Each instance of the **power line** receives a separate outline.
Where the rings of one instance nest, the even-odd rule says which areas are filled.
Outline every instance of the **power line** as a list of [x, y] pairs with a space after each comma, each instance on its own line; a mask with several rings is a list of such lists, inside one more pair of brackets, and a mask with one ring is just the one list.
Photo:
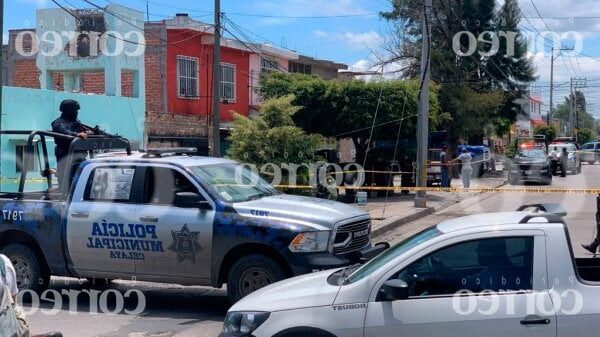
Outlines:
[[77, 21], [79, 18], [79, 17], [73, 13], [72, 12], [72, 11], [68, 9], [61, 4], [56, 0], [51, 0], [51, 1], [64, 11], [75, 18]]
[[264, 14], [248, 13], [244, 13], [228, 12], [229, 15], [241, 16], [250, 17], [273, 18], [288, 19], [320, 19], [343, 18], [353, 18], [357, 17], [378, 16], [380, 13], [362, 13], [358, 14], [336, 15], [309, 16], [295, 16], [273, 15]]
[[[190, 40], [199, 36], [211, 29], [212, 25], [206, 23], [207, 28], [194, 34], [193, 36], [177, 41], [170, 42], [158, 35], [152, 33], [148, 33], [152, 36], [163, 42], [165, 44], [157, 44], [151, 46], [161, 46], [174, 45], [183, 50], [183, 47], [177, 45]], [[147, 33], [144, 29], [139, 27], [131, 22], [127, 19], [111, 11], [96, 4], [89, 0], [81, 0], [100, 10], [114, 17], [140, 31], [145, 34]], [[126, 40], [112, 35], [108, 35], [114, 38], [119, 39], [126, 42], [133, 43], [140, 45], [147, 45], [137, 42], [128, 41]]]
[[533, 5], [534, 10], [535, 10], [539, 17], [542, 21], [542, 22], [548, 31], [552, 31], [551, 30], [546, 23], [544, 19], [538, 9], [533, 0], [530, 0], [532, 5]]
[[[281, 15], [254, 13], [228, 12], [226, 14], [237, 16], [253, 17], [270, 18], [293, 19], [318, 19], [341, 18], [352, 18], [357, 17], [378, 16], [380, 13], [370, 12], [350, 14], [330, 15], [314, 15], [300, 16], [291, 15], [293, 16]], [[212, 13], [211, 11], [188, 8], [175, 6], [155, 1], [148, 0], [147, 2], [149, 3], [167, 8], [175, 9], [185, 11], [203, 13]], [[147, 0], [139, 0], [145, 2]]]

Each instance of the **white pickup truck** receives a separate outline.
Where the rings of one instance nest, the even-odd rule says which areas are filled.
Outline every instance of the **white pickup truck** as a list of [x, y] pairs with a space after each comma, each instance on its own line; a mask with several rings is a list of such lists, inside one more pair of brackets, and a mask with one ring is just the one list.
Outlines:
[[600, 336], [600, 259], [575, 259], [566, 227], [561, 216], [564, 211], [552, 213], [548, 212], [528, 211], [483, 214], [448, 220], [424, 231], [389, 249], [364, 265], [315, 273], [286, 280], [261, 289], [244, 298], [232, 307], [226, 317], [222, 337], [236, 336], [317, 337], [341, 336], [350, 337], [423, 336], [500, 337]]

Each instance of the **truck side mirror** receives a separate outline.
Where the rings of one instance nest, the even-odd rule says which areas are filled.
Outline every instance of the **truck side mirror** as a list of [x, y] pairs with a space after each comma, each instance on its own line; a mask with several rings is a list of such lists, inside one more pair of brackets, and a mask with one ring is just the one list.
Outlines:
[[391, 279], [384, 283], [382, 288], [385, 295], [386, 299], [390, 301], [403, 300], [408, 299], [409, 295], [409, 289], [408, 285], [404, 280], [396, 279]]
[[197, 208], [205, 210], [211, 210], [212, 208], [209, 202], [200, 195], [196, 193], [190, 192], [180, 192], [176, 193], [174, 201], [174, 206], [182, 208]]

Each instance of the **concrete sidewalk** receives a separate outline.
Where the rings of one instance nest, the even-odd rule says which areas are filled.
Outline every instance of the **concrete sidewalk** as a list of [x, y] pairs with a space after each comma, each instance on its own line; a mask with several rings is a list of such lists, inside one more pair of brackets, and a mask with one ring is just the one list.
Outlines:
[[[469, 197], [476, 195], [476, 192], [462, 193], [434, 192], [427, 193], [427, 208], [418, 208], [414, 207], [414, 193], [407, 195], [403, 195], [397, 194], [386, 199], [385, 197], [369, 198], [366, 206], [359, 207], [369, 212], [372, 217], [372, 233], [375, 238], [408, 222], [413, 221], [426, 216], [457, 203]], [[478, 179], [472, 179], [471, 184], [472, 188], [484, 187], [486, 188], [503, 186], [506, 182], [506, 178], [501, 175], [495, 175], [492, 177], [486, 177]], [[452, 180], [452, 187], [462, 187], [462, 182], [459, 178]]]

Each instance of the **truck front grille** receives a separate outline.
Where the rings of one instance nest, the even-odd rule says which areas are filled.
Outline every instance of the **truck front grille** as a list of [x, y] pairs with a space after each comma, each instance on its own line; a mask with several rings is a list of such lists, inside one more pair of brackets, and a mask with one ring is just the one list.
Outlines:
[[360, 249], [366, 246], [370, 243], [371, 235], [371, 220], [363, 220], [342, 225], [337, 230], [335, 236], [333, 253], [338, 254], [342, 254], [352, 252]]

